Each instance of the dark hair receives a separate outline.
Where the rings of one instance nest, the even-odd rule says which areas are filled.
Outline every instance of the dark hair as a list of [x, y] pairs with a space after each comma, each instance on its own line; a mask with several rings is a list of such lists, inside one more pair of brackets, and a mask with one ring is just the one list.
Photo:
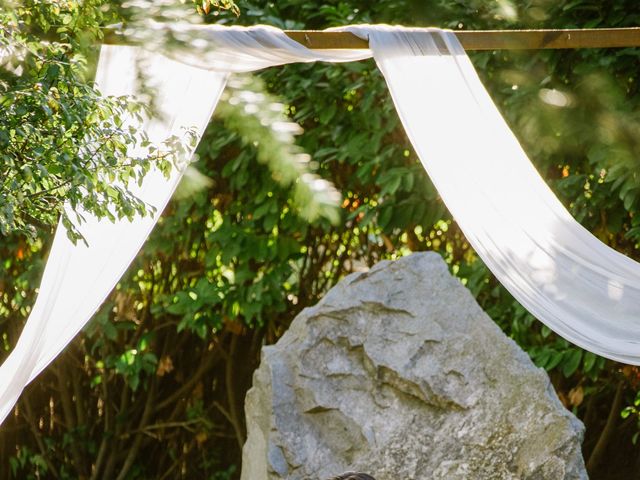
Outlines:
[[350, 472], [346, 472], [346, 473], [333, 477], [327, 480], [375, 480], [375, 478], [367, 474], [363, 473]]

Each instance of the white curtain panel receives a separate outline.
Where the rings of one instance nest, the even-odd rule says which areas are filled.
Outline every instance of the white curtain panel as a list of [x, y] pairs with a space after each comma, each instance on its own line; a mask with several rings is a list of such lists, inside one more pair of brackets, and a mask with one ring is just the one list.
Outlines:
[[355, 29], [361, 35], [367, 35], [378, 66], [384, 75], [403, 125], [420, 159], [442, 198], [472, 246], [498, 279], [524, 307], [553, 330], [571, 342], [597, 354], [627, 363], [640, 364], [640, 264], [606, 246], [573, 219], [533, 166], [486, 91], [466, 54], [452, 32], [440, 32], [429, 35], [409, 29], [401, 30], [381, 27], [373, 31]]
[[[106, 219], [100, 220], [85, 213], [86, 222], [78, 226], [89, 246], [79, 242], [75, 245], [68, 239], [65, 228], [59, 224], [44, 272], [37, 299], [16, 346], [0, 368], [0, 422], [6, 418], [25, 386], [39, 374], [64, 348], [90, 319], [127, 269], [151, 231], [180, 179], [182, 171], [175, 168], [169, 179], [157, 170], [153, 170], [145, 177], [142, 187], [132, 183], [129, 188], [139, 198], [157, 209], [155, 215], [129, 221], [125, 219], [113, 223]], [[193, 128], [199, 136], [203, 133], [226, 82], [227, 74], [199, 69], [176, 62], [158, 54], [149, 54], [137, 48], [124, 46], [104, 46], [101, 51], [96, 81], [103, 95], [135, 95], [139, 89], [138, 68], [143, 68], [156, 92], [157, 115], [146, 119], [140, 127], [147, 133], [149, 140], [158, 144], [173, 136], [183, 136], [185, 128]], [[129, 152], [136, 156], [143, 153], [142, 148]]]
[[[601, 243], [573, 219], [538, 174], [491, 100], [453, 32], [385, 26], [354, 26], [341, 28], [369, 40], [370, 50], [311, 51], [272, 27], [231, 27], [149, 24], [160, 33], [170, 33], [181, 47], [151, 54], [129, 46], [103, 46], [97, 81], [105, 95], [136, 94], [136, 59], [144, 56], [147, 76], [154, 79], [161, 115], [146, 122], [144, 127], [153, 141], [159, 142], [192, 126], [202, 134], [230, 72], [245, 72], [287, 63], [320, 61], [339, 62], [374, 57], [385, 78], [404, 128], [441, 196], [477, 253], [514, 297], [536, 317], [569, 341], [603, 356], [628, 363], [640, 364], [640, 265]], [[113, 223], [90, 218], [80, 227], [90, 246], [70, 244], [63, 227], [59, 226], [41, 284], [39, 296], [17, 345], [0, 369], [0, 421], [8, 415], [24, 387], [62, 350], [88, 321], [128, 267], [157, 220], [157, 216]], [[182, 172], [177, 169], [168, 181], [158, 172], [150, 174], [136, 194], [158, 208], [158, 215], [170, 197]]]

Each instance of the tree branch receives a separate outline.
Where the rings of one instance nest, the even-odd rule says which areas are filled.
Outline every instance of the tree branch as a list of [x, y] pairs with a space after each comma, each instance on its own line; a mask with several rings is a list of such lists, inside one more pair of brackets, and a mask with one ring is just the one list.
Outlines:
[[624, 380], [620, 380], [617, 386], [616, 392], [611, 406], [606, 424], [587, 462], [587, 470], [590, 476], [592, 476], [604, 458], [606, 451], [615, 430], [616, 425], [620, 416], [620, 412], [622, 405], [623, 395], [625, 383]]

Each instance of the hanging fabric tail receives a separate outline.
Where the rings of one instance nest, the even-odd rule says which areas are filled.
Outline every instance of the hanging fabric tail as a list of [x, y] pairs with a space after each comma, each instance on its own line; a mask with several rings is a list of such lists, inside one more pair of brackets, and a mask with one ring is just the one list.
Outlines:
[[352, 32], [367, 38], [375, 59], [386, 80], [404, 127], [425, 168], [442, 198], [472, 246], [498, 279], [526, 309], [564, 338], [588, 350], [625, 363], [640, 364], [640, 265], [605, 245], [575, 221], [536, 171], [484, 88], [467, 56], [452, 32], [380, 27], [348, 27]]
[[[86, 220], [79, 227], [87, 242], [87, 246], [80, 242], [75, 245], [68, 239], [65, 228], [60, 224], [57, 229], [34, 307], [14, 350], [0, 367], [0, 423], [7, 417], [25, 386], [37, 376], [62, 350], [91, 318], [133, 260], [161, 214], [181, 177], [183, 169], [173, 169], [169, 179], [153, 167], [141, 185], [131, 184], [128, 188], [139, 198], [156, 209], [154, 215], [129, 221], [125, 219], [113, 223], [107, 219], [100, 220], [85, 213]], [[138, 67], [144, 68], [145, 78], [149, 78], [159, 111], [140, 125], [152, 143], [159, 144], [173, 136], [184, 137], [186, 129], [193, 131], [199, 140], [217, 103], [226, 82], [227, 74], [203, 70], [176, 62], [158, 54], [149, 54], [135, 47], [121, 46], [102, 46], [96, 81], [103, 95], [135, 95], [138, 91], [139, 80]], [[180, 159], [183, 166], [188, 162], [194, 147], [188, 149], [188, 158]], [[140, 155], [142, 150], [138, 148], [130, 155]]]

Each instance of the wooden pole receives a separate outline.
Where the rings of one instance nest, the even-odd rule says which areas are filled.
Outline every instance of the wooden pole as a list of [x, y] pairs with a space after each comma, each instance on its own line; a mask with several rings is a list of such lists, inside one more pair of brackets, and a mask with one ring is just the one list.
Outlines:
[[[461, 30], [454, 32], [465, 50], [516, 50], [600, 48], [640, 47], [640, 27], [630, 27], [626, 28], [574, 29], [524, 30]], [[311, 49], [368, 49], [368, 42], [348, 32], [335, 32], [304, 30], [290, 30], [285, 32], [290, 38]], [[122, 38], [112, 30], [106, 30], [104, 43], [119, 43], [126, 42], [126, 37]]]
[[[543, 30], [496, 30], [454, 31], [465, 50], [510, 50], [533, 49], [562, 49], [640, 47], [640, 27], [624, 28], [578, 29]], [[348, 32], [300, 31], [284, 31], [289, 37], [310, 49], [363, 49], [368, 48], [367, 42]]]

